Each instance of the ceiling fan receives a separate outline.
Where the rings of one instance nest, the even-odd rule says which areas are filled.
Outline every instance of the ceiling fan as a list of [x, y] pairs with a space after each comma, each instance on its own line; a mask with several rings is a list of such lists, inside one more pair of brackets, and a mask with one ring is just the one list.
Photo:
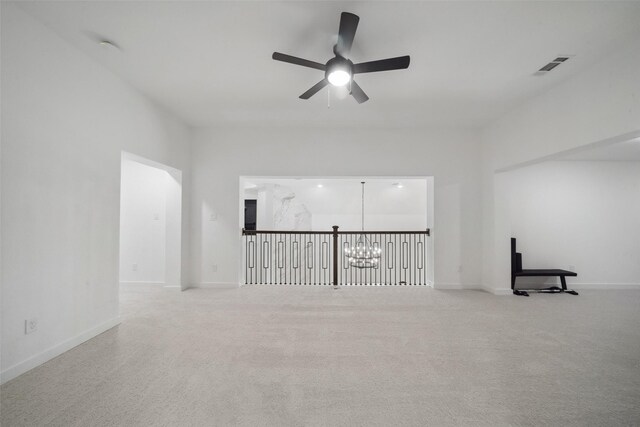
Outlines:
[[358, 103], [362, 103], [370, 99], [353, 79], [353, 75], [358, 74], [409, 68], [410, 56], [403, 56], [355, 64], [349, 59], [349, 55], [359, 21], [359, 17], [353, 13], [342, 12], [340, 23], [337, 44], [332, 48], [335, 56], [324, 64], [277, 52], [273, 52], [272, 59], [293, 64], [325, 71], [325, 77], [298, 98], [308, 99], [327, 85], [342, 86], [349, 84], [350, 93]]

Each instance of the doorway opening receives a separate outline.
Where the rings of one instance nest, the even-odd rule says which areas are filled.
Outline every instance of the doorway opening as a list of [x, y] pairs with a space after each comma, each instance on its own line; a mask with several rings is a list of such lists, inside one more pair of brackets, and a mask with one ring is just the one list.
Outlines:
[[120, 228], [119, 275], [120, 285], [143, 285], [176, 288], [181, 288], [182, 192], [182, 171], [123, 151], [121, 161]]
[[257, 222], [257, 199], [245, 199], [244, 202], [245, 207], [244, 208], [244, 230], [256, 230]]

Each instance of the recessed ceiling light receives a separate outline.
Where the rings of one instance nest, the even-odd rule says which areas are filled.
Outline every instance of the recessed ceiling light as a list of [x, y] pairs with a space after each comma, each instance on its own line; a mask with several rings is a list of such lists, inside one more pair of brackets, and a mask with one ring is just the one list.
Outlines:
[[322, 188], [323, 186], [323, 184], [317, 184], [318, 189], [319, 188]]
[[403, 184], [399, 183], [393, 183], [392, 185], [396, 187], [397, 188], [402, 188], [404, 187]]

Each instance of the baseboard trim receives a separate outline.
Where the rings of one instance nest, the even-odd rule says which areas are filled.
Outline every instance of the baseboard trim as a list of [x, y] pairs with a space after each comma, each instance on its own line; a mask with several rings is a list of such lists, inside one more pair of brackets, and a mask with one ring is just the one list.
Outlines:
[[[359, 283], [342, 283], [338, 286], [343, 287], [364, 287], [362, 286], [369, 287], [412, 287], [433, 288], [429, 283], [423, 284], [404, 284], [406, 283], [398, 284], [370, 283], [361, 284]], [[332, 287], [332, 284], [320, 284], [316, 285], [307, 285], [310, 286], [318, 286], [320, 287], [325, 286]], [[294, 285], [295, 286], [301, 286], [299, 285]], [[285, 286], [290, 286], [289, 284]]]
[[[238, 288], [246, 285], [242, 283], [224, 282], [203, 282], [199, 283], [191, 284], [185, 289], [199, 288], [210, 289], [223, 289]], [[316, 286], [320, 287], [324, 286], [329, 287], [333, 286], [329, 284], [325, 285], [313, 285], [291, 284], [251, 284], [251, 286], [288, 286], [303, 287], [307, 286], [312, 287]], [[428, 283], [424, 285], [406, 285], [411, 287], [416, 287], [433, 288], [433, 285]], [[362, 285], [365, 286], [395, 287], [394, 285], [372, 284]], [[359, 287], [359, 284], [342, 284], [339, 286], [350, 287]], [[476, 287], [474, 288], [458, 288], [461, 289], [480, 289]]]
[[[626, 283], [567, 283], [567, 289], [584, 290], [640, 290], [640, 284]], [[504, 288], [494, 289], [486, 287], [481, 287], [485, 291], [497, 295], [511, 295], [513, 291], [509, 288]], [[529, 289], [526, 284], [517, 284], [516, 289]], [[535, 289], [540, 287], [539, 283], [538, 285], [529, 285], [532, 286], [536, 286], [531, 289]]]
[[498, 296], [511, 295], [512, 293], [511, 288], [500, 288], [496, 289], [487, 287], [482, 285], [473, 285], [451, 284], [446, 283], [444, 284], [436, 284], [434, 288], [437, 290], [473, 290], [486, 292]]
[[501, 296], [512, 295], [513, 291], [509, 288], [496, 288], [498, 289], [491, 288], [487, 288], [483, 287], [482, 289], [485, 291], [497, 296]]
[[102, 323], [97, 326], [86, 331], [78, 335], [53, 346], [46, 350], [8, 368], [0, 373], [0, 384], [3, 384], [35, 368], [52, 359], [77, 346], [114, 327], [122, 323], [119, 316]]
[[121, 286], [122, 285], [156, 285], [165, 286], [165, 282], [142, 281], [141, 281], [122, 281], [124, 282], [119, 282]]
[[193, 288], [216, 289], [223, 289], [238, 288], [242, 285], [240, 283], [228, 282], [200, 282], [198, 283], [193, 283], [188, 286], [187, 289]]
[[[512, 295], [512, 290], [509, 288], [492, 288], [481, 285], [467, 285], [451, 283], [437, 283], [431, 286], [427, 285], [423, 287], [431, 287], [437, 290], [479, 290], [501, 296], [508, 295]], [[610, 283], [574, 283], [576, 284], [568, 283], [568, 288], [573, 288], [578, 290], [583, 289], [615, 290], [632, 289], [640, 289], [640, 284]], [[238, 288], [244, 285], [243, 284], [231, 282], [202, 282], [190, 284], [186, 289], [196, 288], [211, 289], [223, 289]], [[526, 284], [518, 284], [518, 288], [526, 287]], [[351, 286], [349, 284], [340, 286]]]
[[467, 284], [467, 285], [456, 283], [435, 283], [433, 288], [437, 290], [481, 290], [483, 289], [481, 285], [475, 285]]
[[640, 290], [640, 283], [577, 283], [567, 283], [567, 287], [569, 288], [589, 290], [589, 289], [598, 290]]
[[[640, 284], [636, 283], [573, 283], [568, 280], [567, 283], [567, 288], [571, 289], [582, 290], [635, 290], [640, 289]], [[548, 283], [542, 284], [538, 283], [534, 284], [530, 283], [516, 283], [516, 289], [532, 289], [545, 288], [551, 286], [560, 286], [560, 283]]]

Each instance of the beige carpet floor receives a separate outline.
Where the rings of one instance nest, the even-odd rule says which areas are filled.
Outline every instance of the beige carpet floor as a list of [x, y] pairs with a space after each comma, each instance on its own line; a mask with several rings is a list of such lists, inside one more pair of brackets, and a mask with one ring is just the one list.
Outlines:
[[281, 286], [251, 286], [229, 290], [194, 289], [183, 292], [145, 286], [127, 286], [121, 291], [122, 325], [1, 386], [1, 426], [503, 426], [640, 426], [640, 291], [582, 291], [580, 296], [548, 295], [498, 297], [478, 291], [438, 291], [425, 288], [393, 288]]

